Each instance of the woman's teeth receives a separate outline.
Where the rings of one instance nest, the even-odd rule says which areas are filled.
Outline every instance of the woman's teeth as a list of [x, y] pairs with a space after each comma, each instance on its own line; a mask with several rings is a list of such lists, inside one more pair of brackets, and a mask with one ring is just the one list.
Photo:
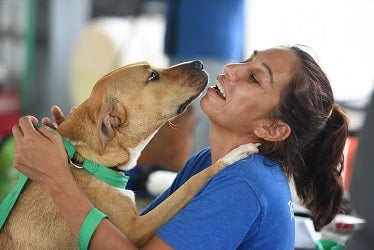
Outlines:
[[224, 90], [222, 86], [218, 80], [216, 80], [216, 83], [217, 89], [221, 95], [225, 98], [226, 98]]

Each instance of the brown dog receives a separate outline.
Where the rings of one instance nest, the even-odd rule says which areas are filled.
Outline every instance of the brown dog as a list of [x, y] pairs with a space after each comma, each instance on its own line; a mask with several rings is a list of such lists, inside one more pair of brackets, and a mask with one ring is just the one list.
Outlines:
[[[90, 97], [66, 118], [60, 125], [57, 130], [59, 134], [67, 139], [78, 148], [74, 160], [79, 163], [86, 158], [109, 167], [118, 167], [123, 170], [134, 167], [141, 151], [157, 131], [165, 122], [182, 113], [191, 102], [200, 94], [207, 84], [207, 76], [200, 61], [194, 61], [163, 69], [156, 68], [144, 62], [137, 63], [122, 67], [106, 75], [99, 80], [94, 87]], [[128, 238], [138, 246], [144, 245], [156, 231], [162, 225], [169, 220], [190, 201], [199, 189], [216, 173], [229, 164], [257, 150], [256, 145], [250, 144], [238, 148], [210, 167], [193, 177], [165, 201], [152, 211], [143, 216], [139, 216], [135, 204], [133, 194], [126, 196], [124, 192], [105, 183], [83, 170], [72, 167], [71, 169], [82, 189], [94, 205], [108, 216], [111, 222], [117, 226]], [[29, 180], [5, 225], [0, 232], [0, 245], [6, 249], [77, 249], [77, 243], [70, 231], [68, 225], [60, 215], [53, 203], [41, 186]]]

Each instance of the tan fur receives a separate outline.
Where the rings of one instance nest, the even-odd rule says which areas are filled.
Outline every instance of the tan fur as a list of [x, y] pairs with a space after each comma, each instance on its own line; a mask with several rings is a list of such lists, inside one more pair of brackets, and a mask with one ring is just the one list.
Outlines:
[[185, 112], [174, 119], [169, 123], [164, 124], [142, 152], [140, 158], [138, 159], [138, 163], [141, 167], [150, 168], [157, 166], [161, 166], [177, 173], [183, 166], [192, 153], [193, 137], [194, 128], [196, 123], [195, 111], [192, 106], [189, 106]]
[[[130, 156], [137, 157], [144, 146], [137, 146], [143, 142], [149, 141], [154, 132], [166, 122], [176, 116], [180, 105], [193, 97], [197, 97], [207, 84], [207, 75], [203, 70], [197, 69], [195, 63], [187, 63], [164, 69], [155, 68], [147, 63], [141, 62], [120, 68], [106, 75], [97, 82], [89, 98], [67, 117], [65, 121], [58, 127], [58, 132], [77, 146], [78, 155], [75, 160], [80, 161], [84, 157], [100, 163], [109, 167], [120, 166], [124, 169], [133, 168], [135, 161], [131, 162]], [[128, 238], [138, 246], [144, 245], [154, 234], [158, 228], [169, 220], [190, 201], [199, 189], [216, 173], [226, 166], [225, 162], [220, 161], [194, 176], [171, 196], [151, 212], [143, 216], [139, 216], [133, 200], [129, 197], [123, 195], [118, 189], [108, 185], [82, 170], [72, 168], [73, 173], [82, 189], [95, 206], [108, 215], [110, 221], [126, 234]], [[0, 233], [0, 245], [6, 249], [77, 249], [77, 243], [70, 231], [68, 226], [57, 210], [53, 203], [42, 187], [29, 180], [4, 228]], [[148, 81], [152, 70], [159, 72], [160, 76], [158, 80]]]

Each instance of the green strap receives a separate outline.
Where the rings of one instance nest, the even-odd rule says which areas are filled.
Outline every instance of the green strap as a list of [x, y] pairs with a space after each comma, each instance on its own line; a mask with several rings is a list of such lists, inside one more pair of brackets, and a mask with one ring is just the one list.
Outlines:
[[83, 163], [83, 167], [86, 171], [95, 176], [101, 180], [112, 186], [120, 188], [125, 188], [129, 179], [129, 176], [123, 175], [122, 175], [99, 164], [90, 160], [86, 159], [85, 159]]
[[19, 180], [15, 188], [5, 197], [0, 205], [0, 230], [1, 230], [7, 219], [22, 190], [28, 179], [28, 177], [20, 172], [20, 175]]
[[[125, 188], [129, 179], [129, 176], [119, 174], [102, 165], [87, 159], [85, 159], [83, 163], [83, 168], [88, 172], [96, 177], [101, 180], [112, 186], [120, 188]], [[3, 200], [0, 205], [0, 230], [1, 230], [13, 208], [20, 194], [28, 179], [27, 175], [20, 173], [20, 178], [16, 186]], [[66, 138], [62, 137], [63, 142], [67, 153], [70, 160], [73, 158], [76, 152], [76, 149]], [[36, 125], [36, 128], [43, 125]]]
[[76, 152], [76, 149], [66, 138], [62, 137], [62, 140], [66, 151], [68, 155], [69, 159], [72, 159], [74, 156]]
[[[129, 179], [129, 176], [123, 175], [120, 174], [100, 164], [95, 162], [88, 159], [84, 159], [82, 167], [88, 172], [96, 177], [101, 180], [112, 186], [120, 188], [125, 188]], [[65, 138], [63, 136], [63, 142], [64, 144], [70, 160], [72, 159], [76, 152], [76, 148]]]
[[92, 208], [87, 215], [84, 220], [80, 228], [80, 229], [78, 237], [78, 242], [79, 248], [80, 250], [84, 250], [88, 249], [92, 236], [102, 219], [107, 218], [107, 215], [106, 215], [102, 212], [96, 208]]

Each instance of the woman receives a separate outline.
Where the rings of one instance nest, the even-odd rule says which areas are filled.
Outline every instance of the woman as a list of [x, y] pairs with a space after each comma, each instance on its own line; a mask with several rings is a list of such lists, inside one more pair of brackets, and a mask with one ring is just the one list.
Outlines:
[[[311, 56], [297, 47], [280, 47], [261, 51], [255, 51], [249, 59], [241, 63], [225, 65], [224, 71], [217, 79], [217, 86], [209, 89], [201, 101], [201, 107], [211, 122], [210, 146], [190, 158], [170, 188], [147, 208], [145, 213], [168, 196], [186, 180], [239, 145], [253, 142], [262, 144], [259, 154], [252, 155], [236, 163], [217, 174], [182, 211], [160, 229], [144, 248], [161, 249], [294, 249], [294, 226], [293, 211], [288, 180], [294, 180], [299, 197], [311, 212], [315, 226], [319, 229], [331, 221], [341, 208], [343, 192], [340, 173], [343, 165], [343, 148], [348, 132], [347, 118], [341, 108], [335, 103], [329, 81], [321, 69]], [[73, 232], [77, 237], [82, 222], [92, 206], [76, 184], [67, 167], [65, 150], [59, 138], [45, 128], [39, 128], [40, 134], [35, 131], [31, 123], [36, 123], [36, 118], [22, 117], [19, 125], [13, 128], [16, 145], [15, 167], [44, 186], [69, 224]], [[133, 247], [126, 237], [107, 220], [103, 220], [96, 229], [90, 244], [90, 248], [116, 248]], [[64, 117], [54, 110], [57, 123]]]

